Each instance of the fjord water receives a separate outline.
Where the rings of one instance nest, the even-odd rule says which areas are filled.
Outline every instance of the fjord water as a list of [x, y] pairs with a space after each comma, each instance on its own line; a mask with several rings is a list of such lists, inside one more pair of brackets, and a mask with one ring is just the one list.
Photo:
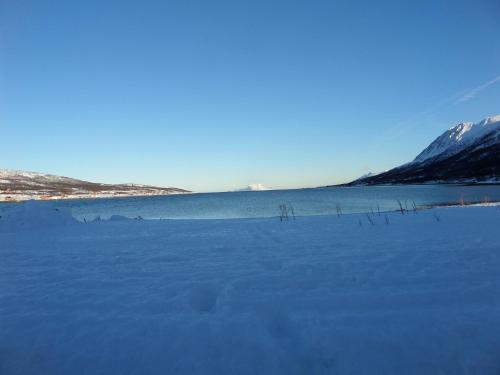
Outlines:
[[104, 219], [108, 218], [112, 215], [120, 215], [132, 218], [140, 216], [145, 219], [212, 219], [270, 217], [279, 216], [279, 206], [285, 204], [293, 206], [296, 216], [325, 215], [336, 214], [338, 205], [344, 213], [360, 213], [372, 210], [389, 211], [398, 209], [398, 200], [410, 208], [414, 202], [419, 207], [434, 205], [457, 204], [463, 201], [467, 203], [490, 201], [500, 201], [500, 185], [465, 186], [461, 185], [413, 185], [409, 186], [344, 187], [309, 189], [210, 193], [162, 196], [115, 198], [75, 200], [62, 200], [55, 203], [60, 207], [70, 207], [75, 217], [81, 220], [91, 220], [99, 216]]

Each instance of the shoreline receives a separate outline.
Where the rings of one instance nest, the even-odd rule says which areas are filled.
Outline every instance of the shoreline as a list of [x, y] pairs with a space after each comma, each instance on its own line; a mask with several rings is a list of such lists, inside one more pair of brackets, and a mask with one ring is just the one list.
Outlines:
[[[283, 221], [290, 222], [306, 218], [327, 218], [346, 217], [361, 216], [365, 217], [366, 215], [374, 217], [389, 214], [394, 214], [409, 215], [413, 213], [421, 212], [438, 208], [458, 208], [481, 207], [500, 207], [500, 200], [489, 201], [453, 202], [420, 205], [415, 207], [407, 205], [401, 208], [390, 209], [377, 211], [372, 208], [365, 211], [353, 212], [347, 212], [339, 214], [334, 212], [303, 215], [297, 214], [295, 217], [291, 216]], [[86, 221], [79, 216], [72, 216], [78, 221], [82, 223], [89, 223], [95, 221], [112, 221], [123, 220], [127, 221], [132, 220], [150, 221], [154, 222], [161, 221], [187, 222], [220, 221], [228, 222], [235, 221], [248, 221], [257, 220], [279, 219], [279, 213], [268, 216], [252, 216], [230, 217], [162, 217], [144, 218], [140, 213], [136, 216], [128, 216], [122, 215], [118, 212], [110, 213], [102, 218], [98, 215], [100, 219], [95, 218], [91, 218]], [[43, 200], [27, 200], [29, 201], [11, 202], [0, 202], [1, 203], [13, 203], [40, 202]], [[405, 202], [413, 203], [409, 199]], [[58, 200], [49, 200], [50, 203]], [[170, 194], [173, 195], [181, 195], [179, 194]], [[115, 198], [123, 198], [121, 197], [112, 197]], [[103, 199], [98, 198], [92, 200]], [[42, 201], [47, 203], [47, 200]]]
[[163, 194], [127, 194], [113, 195], [91, 196], [67, 196], [61, 197], [39, 198], [18, 199], [12, 200], [0, 199], [0, 203], [20, 203], [30, 201], [45, 201], [54, 202], [52, 201], [89, 200], [111, 199], [118, 198], [129, 198], [136, 197], [140, 198], [147, 197], [168, 196], [187, 195], [196, 194], [196, 193], [185, 191], [187, 192], [178, 192]]
[[330, 185], [318, 187], [319, 188], [352, 187], [389, 187], [393, 186], [397, 187], [414, 186], [477, 186], [500, 186], [500, 181], [496, 182], [478, 182], [465, 181], [461, 182], [432, 182], [410, 183], [396, 183], [374, 184], [355, 183], [353, 182], [347, 183], [334, 185]]

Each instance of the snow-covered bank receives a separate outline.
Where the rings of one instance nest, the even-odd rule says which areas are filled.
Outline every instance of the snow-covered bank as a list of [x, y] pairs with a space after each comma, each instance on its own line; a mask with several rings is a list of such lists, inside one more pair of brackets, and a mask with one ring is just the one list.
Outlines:
[[[256, 374], [374, 373], [393, 374], [497, 374], [500, 370], [500, 208], [493, 207], [442, 208], [399, 214], [304, 217], [282, 222], [277, 219], [206, 220], [118, 220], [84, 223], [73, 222], [65, 212], [39, 214], [35, 222], [19, 212], [0, 219], [0, 374], [15, 374]], [[48, 224], [38, 229], [32, 224], [44, 220]]]

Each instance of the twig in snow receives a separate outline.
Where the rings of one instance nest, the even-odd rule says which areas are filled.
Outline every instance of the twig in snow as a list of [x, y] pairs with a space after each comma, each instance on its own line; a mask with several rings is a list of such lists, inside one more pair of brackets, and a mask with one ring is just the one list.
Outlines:
[[284, 221], [284, 220], [288, 221], [289, 219], [288, 213], [288, 209], [286, 204], [282, 204], [279, 206], [280, 212], [280, 221]]
[[372, 218], [369, 213], [366, 213], [366, 216], [368, 220], [371, 225], [375, 225], [375, 224]]
[[415, 202], [416, 201], [412, 201], [413, 209], [414, 214], [417, 214], [417, 208]]
[[459, 201], [459, 203], [461, 206], [465, 206], [466, 203], [465, 202], [463, 194], [461, 194]]
[[399, 200], [397, 200], [398, 206], [399, 204], [399, 209], [402, 215], [406, 214], [405, 213], [405, 210], [404, 209], [401, 201]]

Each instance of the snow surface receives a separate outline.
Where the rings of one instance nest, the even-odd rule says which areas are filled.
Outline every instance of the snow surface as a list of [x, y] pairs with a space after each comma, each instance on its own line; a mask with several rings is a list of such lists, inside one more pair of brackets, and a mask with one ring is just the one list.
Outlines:
[[369, 374], [498, 374], [500, 370], [500, 207], [441, 208], [407, 213], [303, 217], [281, 222], [278, 218], [227, 220], [132, 220], [119, 217], [109, 221], [82, 223], [72, 220], [67, 211], [57, 211], [50, 205], [34, 202], [12, 210], [0, 220], [0, 374]]
[[476, 124], [469, 122], [460, 123], [452, 127], [445, 132], [434, 141], [424, 150], [418, 155], [412, 163], [419, 163], [435, 157], [450, 156], [462, 150], [487, 134], [493, 131], [500, 131], [500, 115], [489, 117]]
[[37, 201], [28, 201], [23, 204], [16, 205], [13, 209], [5, 211], [1, 217], [0, 215], [0, 233], [5, 232], [10, 232], [32, 230], [49, 227], [60, 226], [74, 225], [79, 222], [73, 217], [69, 208], [57, 208], [52, 205], [47, 205], [41, 206]]

